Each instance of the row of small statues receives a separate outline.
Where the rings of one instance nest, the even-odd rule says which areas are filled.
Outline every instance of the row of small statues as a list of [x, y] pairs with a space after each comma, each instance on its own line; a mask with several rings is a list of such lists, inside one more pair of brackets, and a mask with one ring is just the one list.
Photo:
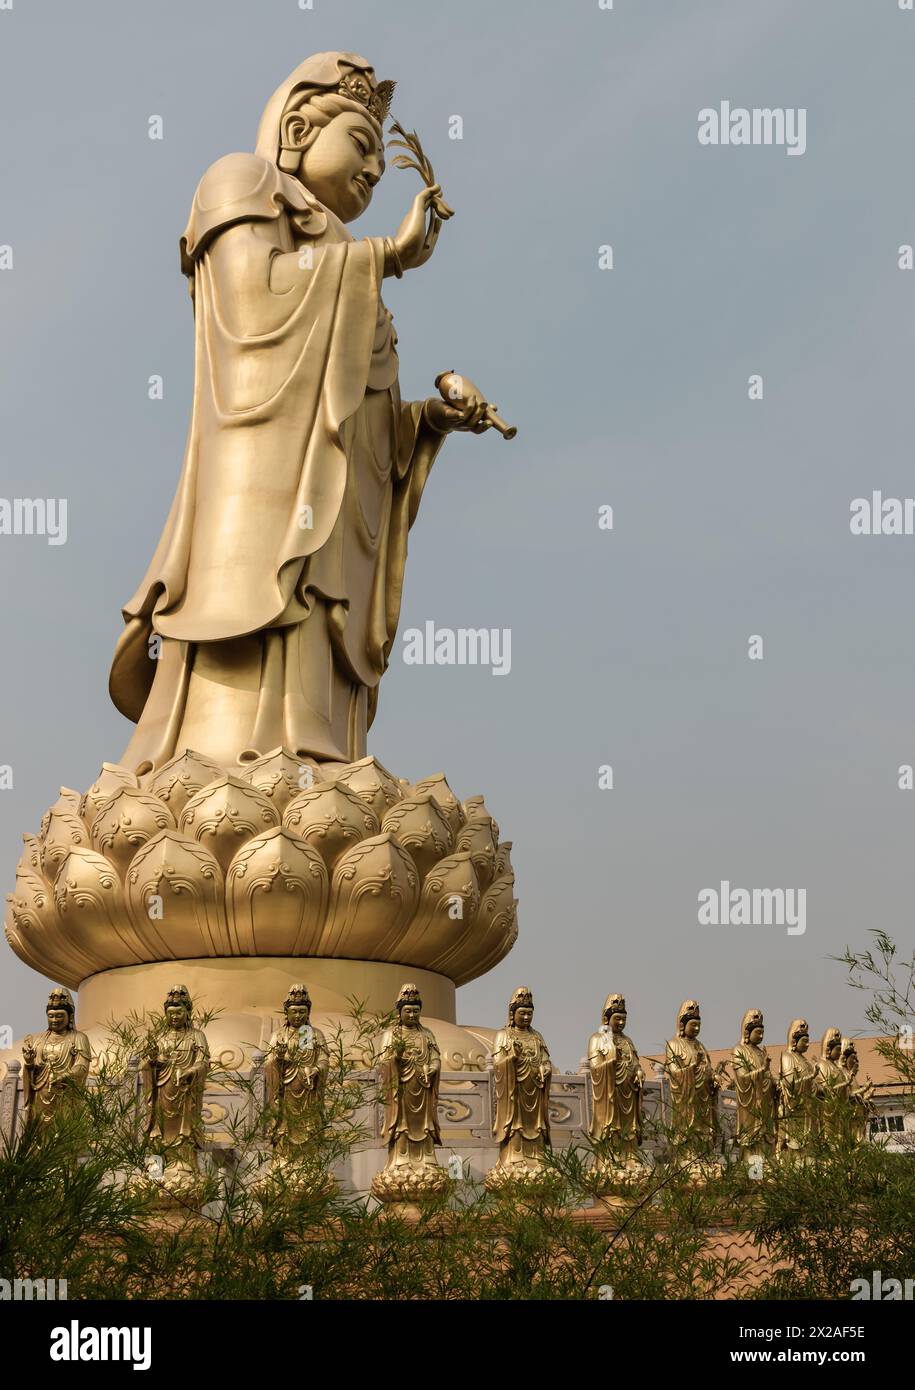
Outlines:
[[[777, 1078], [763, 1043], [764, 1019], [759, 1009], [745, 1013], [727, 1081], [736, 1092], [736, 1143], [752, 1163], [782, 1152], [804, 1155], [820, 1136], [864, 1139], [871, 1086], [858, 1083], [858, 1058], [854, 1043], [833, 1027], [826, 1031], [817, 1063], [808, 1059], [809, 1029], [803, 1018], [792, 1022]], [[421, 1023], [422, 1000], [417, 986], [405, 983], [395, 1003], [397, 1019], [381, 1036], [378, 1056], [384, 1105], [383, 1139], [388, 1149], [386, 1165], [373, 1181], [372, 1191], [380, 1201], [416, 1201], [447, 1189], [449, 1176], [436, 1160], [441, 1055], [434, 1033]], [[164, 1156], [163, 1182], [172, 1191], [197, 1185], [202, 1137], [203, 1092], [210, 1061], [206, 1034], [194, 1025], [190, 994], [183, 984], [168, 991], [161, 1030], [149, 1033], [140, 1066], [148, 1141]], [[507, 1026], [495, 1036], [492, 1053], [494, 1100], [493, 1134], [499, 1148], [498, 1161], [485, 1180], [492, 1189], [512, 1180], [538, 1180], [550, 1142], [549, 1097], [552, 1065], [545, 1039], [532, 1026], [534, 1010], [531, 990], [521, 986], [510, 999]], [[611, 993], [604, 1005], [600, 1028], [589, 1040], [587, 1064], [593, 1095], [591, 1130], [599, 1184], [608, 1192], [631, 1185], [647, 1172], [641, 1157], [643, 1072], [636, 1047], [626, 1033], [626, 999]], [[267, 1100], [275, 1115], [273, 1177], [293, 1177], [321, 1119], [330, 1055], [324, 1035], [310, 1023], [311, 1001], [305, 985], [293, 985], [284, 1003], [285, 1024], [271, 1036], [264, 1060]], [[698, 1037], [702, 1020], [698, 1002], [688, 999], [679, 1009], [676, 1036], [667, 1043], [663, 1072], [670, 1083], [671, 1145], [676, 1160], [701, 1180], [720, 1167], [718, 1092], [726, 1081], [726, 1063], [715, 1066]], [[91, 1062], [88, 1038], [76, 1030], [74, 1002], [67, 989], [54, 989], [47, 1002], [47, 1031], [23, 1042], [23, 1083], [27, 1122], [48, 1121], [84, 1087]]]

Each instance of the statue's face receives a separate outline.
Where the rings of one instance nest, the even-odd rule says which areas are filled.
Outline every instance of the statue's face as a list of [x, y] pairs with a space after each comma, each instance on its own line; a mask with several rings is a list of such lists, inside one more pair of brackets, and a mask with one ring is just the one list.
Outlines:
[[611, 1031], [615, 1034], [621, 1034], [625, 1027], [627, 1016], [625, 1012], [616, 1012], [611, 1015], [609, 1020]]
[[60, 1033], [67, 1030], [69, 1019], [68, 1011], [64, 1008], [60, 1007], [49, 1007], [47, 1010], [47, 1020], [49, 1030], [56, 1033]]
[[528, 1029], [531, 1025], [533, 1017], [533, 1009], [527, 1006], [518, 1006], [514, 1012], [514, 1023], [516, 1027], [523, 1029]]
[[288, 1006], [286, 1013], [287, 1023], [294, 1028], [298, 1028], [308, 1024], [310, 1016], [310, 1005], [302, 1003], [296, 1003]]
[[700, 1032], [701, 1020], [697, 1018], [689, 1018], [685, 1025], [684, 1032], [686, 1037], [692, 1039], [696, 1038]]
[[807, 1051], [809, 1044], [809, 1034], [803, 1033], [797, 1037], [795, 1045], [795, 1050], [800, 1053], [803, 1053]]
[[830, 1060], [836, 1060], [839, 1056], [841, 1044], [838, 1040], [833, 1040], [828, 1046], [826, 1051], [827, 1059]]
[[859, 1059], [856, 1052], [852, 1051], [846, 1055], [845, 1062], [847, 1070], [853, 1074], [856, 1074], [859, 1068]]
[[401, 1023], [408, 1027], [413, 1027], [417, 1026], [419, 1022], [421, 1009], [419, 1004], [415, 1003], [406, 1003], [401, 1006], [400, 1015]]
[[187, 1014], [183, 1005], [177, 1004], [171, 1004], [166, 1007], [165, 1014], [166, 1020], [169, 1026], [174, 1029], [181, 1028], [185, 1026], [187, 1019]]
[[303, 154], [299, 177], [309, 191], [346, 224], [361, 215], [370, 204], [373, 186], [381, 179], [385, 166], [383, 146], [369, 120], [356, 112], [346, 112], [338, 115], [322, 128], [314, 142]]
[[764, 1028], [760, 1025], [755, 1025], [750, 1029], [749, 1038], [750, 1043], [757, 1046], [761, 1044], [764, 1036]]

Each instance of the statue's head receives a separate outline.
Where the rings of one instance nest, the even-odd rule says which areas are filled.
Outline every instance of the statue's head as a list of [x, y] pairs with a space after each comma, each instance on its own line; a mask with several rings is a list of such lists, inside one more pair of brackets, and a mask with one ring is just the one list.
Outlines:
[[307, 988], [304, 984], [296, 984], [291, 987], [284, 1002], [283, 1008], [287, 1024], [294, 1028], [299, 1028], [308, 1024], [310, 1019], [311, 1003]]
[[418, 1025], [420, 1020], [422, 1004], [420, 992], [417, 986], [411, 983], [406, 983], [402, 986], [395, 1005], [401, 1023], [408, 1027], [414, 1027]]
[[166, 1021], [171, 1028], [179, 1029], [190, 1026], [192, 1011], [192, 1003], [189, 991], [186, 986], [180, 985], [171, 988], [168, 992], [164, 1005], [164, 1010]]
[[75, 1007], [73, 999], [69, 991], [62, 987], [56, 987], [49, 995], [46, 1010], [48, 1030], [58, 1033], [70, 1030], [74, 1027], [75, 1015]]
[[701, 1015], [699, 1003], [694, 1000], [685, 1000], [678, 1013], [678, 1035], [692, 1039], [698, 1036], [701, 1026]]
[[529, 987], [521, 986], [514, 993], [509, 1004], [508, 1014], [509, 1026], [519, 1027], [523, 1030], [530, 1028], [533, 1018], [534, 1010], [532, 993]]
[[619, 1034], [623, 1032], [627, 1019], [627, 1011], [625, 998], [620, 994], [610, 994], [605, 1001], [602, 1017], [604, 1024], [608, 1025], [614, 1034]]
[[383, 123], [387, 117], [395, 83], [389, 81], [377, 82], [372, 66], [356, 54], [331, 52], [314, 55], [301, 64], [273, 94], [261, 118], [257, 140], [256, 152], [299, 180], [313, 196], [345, 223], [358, 218], [369, 205], [373, 188], [385, 171]]
[[750, 1008], [744, 1015], [741, 1026], [741, 1038], [743, 1043], [750, 1043], [757, 1046], [762, 1042], [764, 1035], [764, 1020], [762, 1010]]
[[790, 1024], [787, 1040], [788, 1050], [800, 1053], [805, 1053], [809, 1045], [809, 1028], [805, 1019], [796, 1019]]
[[841, 1053], [842, 1037], [839, 1029], [832, 1027], [826, 1030], [823, 1036], [821, 1046], [821, 1057], [831, 1061], [838, 1061]]
[[840, 1061], [846, 1071], [853, 1075], [857, 1074], [860, 1063], [854, 1040], [849, 1038], [843, 1037], [841, 1041]]

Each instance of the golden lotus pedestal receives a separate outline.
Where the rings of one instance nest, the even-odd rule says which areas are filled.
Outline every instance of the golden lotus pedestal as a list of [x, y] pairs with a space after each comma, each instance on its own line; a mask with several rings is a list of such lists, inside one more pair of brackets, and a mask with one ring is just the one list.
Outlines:
[[207, 1025], [210, 1053], [224, 1069], [245, 1069], [278, 1023], [290, 985], [304, 982], [311, 994], [314, 1022], [329, 1036], [349, 1031], [355, 1003], [371, 1015], [388, 1015], [405, 980], [421, 988], [424, 1016], [438, 1038], [444, 1070], [471, 1071], [485, 1067], [486, 1043], [455, 1024], [455, 987], [490, 970], [510, 949], [518, 933], [510, 852], [480, 795], [460, 802], [440, 772], [414, 783], [394, 776], [371, 755], [352, 763], [318, 763], [279, 747], [259, 759], [228, 769], [189, 749], [156, 770], [137, 773], [119, 764], [106, 764], [85, 794], [65, 788], [43, 818], [38, 835], [27, 835], [4, 925], [10, 946], [25, 962], [57, 982], [78, 989], [79, 1026], [99, 1049], [112, 1023], [160, 1010], [168, 989], [185, 984], [198, 1014], [213, 1015]]

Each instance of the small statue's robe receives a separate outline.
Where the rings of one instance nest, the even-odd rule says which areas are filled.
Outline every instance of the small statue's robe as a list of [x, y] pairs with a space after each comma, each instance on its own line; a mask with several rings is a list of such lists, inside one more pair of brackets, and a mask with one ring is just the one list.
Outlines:
[[677, 1145], [687, 1152], [702, 1156], [715, 1148], [718, 1138], [717, 1089], [711, 1059], [704, 1045], [698, 1040], [679, 1035], [667, 1042], [665, 1063], [671, 1091], [672, 1125]]
[[49, 1122], [76, 1099], [88, 1076], [91, 1058], [90, 1045], [86, 1034], [70, 1029], [60, 1034], [49, 1029], [39, 1035], [28, 1039], [35, 1053], [33, 1066], [23, 1066], [23, 1102], [30, 1122]]
[[639, 1062], [639, 1056], [632, 1041], [623, 1034], [597, 1032], [591, 1036], [588, 1051], [588, 1063], [592, 1084], [593, 1113], [590, 1134], [595, 1143], [609, 1141], [620, 1149], [633, 1154], [642, 1141], [641, 1107], [643, 1074]]
[[787, 1049], [781, 1053], [779, 1095], [779, 1148], [797, 1151], [804, 1150], [819, 1134], [820, 1078], [816, 1067], [806, 1056], [794, 1050]]
[[[303, 1033], [296, 1027], [286, 1025], [271, 1035], [265, 1057], [264, 1068], [269, 1103], [275, 1107], [277, 1113], [273, 1139], [281, 1149], [307, 1142], [320, 1120], [330, 1059], [325, 1037], [320, 1030], [310, 1027]], [[277, 1045], [281, 1042], [286, 1045], [283, 1057], [278, 1056]]]
[[[498, 1032], [493, 1045], [493, 1082], [495, 1093], [494, 1137], [501, 1147], [513, 1144], [518, 1157], [536, 1157], [539, 1150], [550, 1144], [549, 1099], [552, 1067], [545, 1041], [537, 1031], [531, 1028], [523, 1029], [512, 1026]], [[516, 1055], [515, 1043], [521, 1055]]]
[[775, 1145], [777, 1129], [777, 1086], [770, 1068], [769, 1056], [766, 1047], [742, 1041], [733, 1050], [733, 1073], [737, 1104], [736, 1136], [738, 1145], [745, 1150], [770, 1149]]
[[194, 1148], [199, 1144], [202, 1128], [202, 1109], [204, 1085], [209, 1065], [209, 1051], [205, 1032], [189, 1026], [184, 1029], [168, 1029], [157, 1038], [155, 1059], [145, 1058], [141, 1066], [141, 1075], [147, 1114], [146, 1130], [151, 1141], [161, 1144], [164, 1150]]
[[396, 1024], [382, 1034], [380, 1054], [380, 1079], [385, 1108], [382, 1138], [389, 1150], [389, 1166], [392, 1161], [435, 1162], [434, 1148], [442, 1143], [438, 1120], [438, 1099], [441, 1065], [440, 1053], [434, 1033], [420, 1024], [415, 1029]]

